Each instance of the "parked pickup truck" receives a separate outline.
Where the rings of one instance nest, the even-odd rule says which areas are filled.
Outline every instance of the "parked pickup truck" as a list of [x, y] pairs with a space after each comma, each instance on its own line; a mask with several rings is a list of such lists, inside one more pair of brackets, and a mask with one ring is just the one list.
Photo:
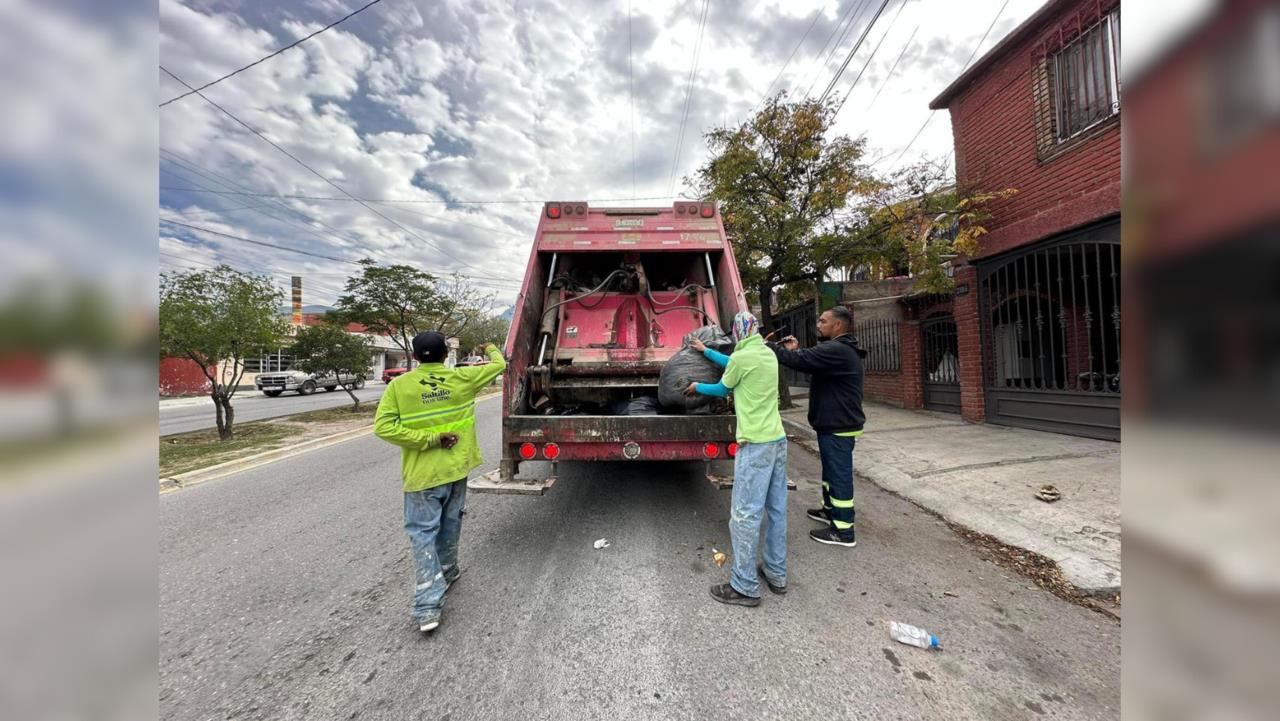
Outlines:
[[364, 388], [364, 381], [353, 374], [345, 373], [340, 376], [329, 374], [310, 374], [296, 370], [281, 372], [261, 373], [256, 376], [255, 386], [266, 395], [273, 397], [279, 396], [286, 391], [295, 391], [300, 395], [308, 395], [320, 388], [330, 391], [337, 389], [340, 383], [348, 385], [356, 389]]

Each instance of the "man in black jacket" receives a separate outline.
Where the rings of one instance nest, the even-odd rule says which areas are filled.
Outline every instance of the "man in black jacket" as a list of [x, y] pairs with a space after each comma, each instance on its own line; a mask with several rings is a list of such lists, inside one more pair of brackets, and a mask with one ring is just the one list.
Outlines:
[[809, 397], [808, 421], [817, 433], [823, 480], [822, 508], [808, 510], [807, 515], [827, 527], [810, 531], [811, 538], [820, 543], [848, 547], [855, 547], [853, 457], [856, 438], [862, 434], [865, 418], [862, 406], [864, 377], [863, 362], [866, 354], [852, 335], [852, 315], [844, 306], [837, 306], [822, 313], [817, 322], [817, 332], [822, 341], [814, 348], [801, 350], [796, 338], [789, 336], [778, 343], [769, 344], [782, 366], [811, 374]]

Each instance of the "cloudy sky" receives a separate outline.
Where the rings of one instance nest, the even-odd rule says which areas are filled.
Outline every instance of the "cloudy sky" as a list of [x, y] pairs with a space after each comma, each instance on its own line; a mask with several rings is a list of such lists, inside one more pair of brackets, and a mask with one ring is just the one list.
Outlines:
[[[740, 123], [769, 90], [820, 96], [881, 5], [880, 0], [709, 0], [704, 24], [702, 0], [636, 3], [583, 0], [384, 0], [335, 28], [203, 92], [215, 103], [280, 146], [274, 147], [195, 94], [160, 108], [160, 269], [205, 267], [218, 262], [275, 276], [304, 275], [305, 303], [331, 303], [358, 258], [410, 263], [436, 273], [462, 272], [509, 304], [515, 296], [542, 200], [609, 200], [616, 204], [665, 204], [685, 191], [682, 179], [706, 158], [703, 133], [716, 125]], [[834, 89], [850, 98], [837, 119], [837, 132], [866, 137], [879, 171], [925, 156], [943, 160], [952, 150], [947, 113], [930, 114], [926, 104], [959, 73], [975, 51], [979, 56], [1040, 6], [1043, 0], [890, 0]], [[368, 0], [300, 0], [260, 3], [237, 0], [159, 0], [159, 59], [163, 68], [195, 87], [251, 62], [363, 5]], [[187, 90], [162, 70], [158, 90], [162, 102]], [[165, 219], [252, 240], [257, 244], [174, 225]], [[686, 121], [685, 101], [697, 57]]]

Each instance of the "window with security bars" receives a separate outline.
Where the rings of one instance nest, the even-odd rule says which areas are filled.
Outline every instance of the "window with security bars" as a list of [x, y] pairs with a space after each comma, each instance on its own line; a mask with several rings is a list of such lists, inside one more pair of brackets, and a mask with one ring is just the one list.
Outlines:
[[868, 352], [864, 362], [864, 370], [871, 372], [895, 372], [901, 369], [898, 320], [894, 319], [875, 319], [858, 323], [855, 329], [855, 334], [860, 346]]
[[1075, 138], [1120, 112], [1120, 12], [1117, 8], [1057, 50], [1045, 56], [1037, 69], [1035, 86], [1040, 154], [1042, 158], [1053, 154]]

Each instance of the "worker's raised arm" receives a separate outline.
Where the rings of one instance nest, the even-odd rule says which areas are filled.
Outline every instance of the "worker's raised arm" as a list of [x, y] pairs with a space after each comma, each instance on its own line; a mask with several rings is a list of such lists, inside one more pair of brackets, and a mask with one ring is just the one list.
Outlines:
[[848, 360], [833, 343], [826, 342], [810, 349], [788, 350], [779, 343], [769, 343], [768, 347], [774, 352], [780, 365], [791, 369], [809, 373], [828, 373], [848, 370]]

